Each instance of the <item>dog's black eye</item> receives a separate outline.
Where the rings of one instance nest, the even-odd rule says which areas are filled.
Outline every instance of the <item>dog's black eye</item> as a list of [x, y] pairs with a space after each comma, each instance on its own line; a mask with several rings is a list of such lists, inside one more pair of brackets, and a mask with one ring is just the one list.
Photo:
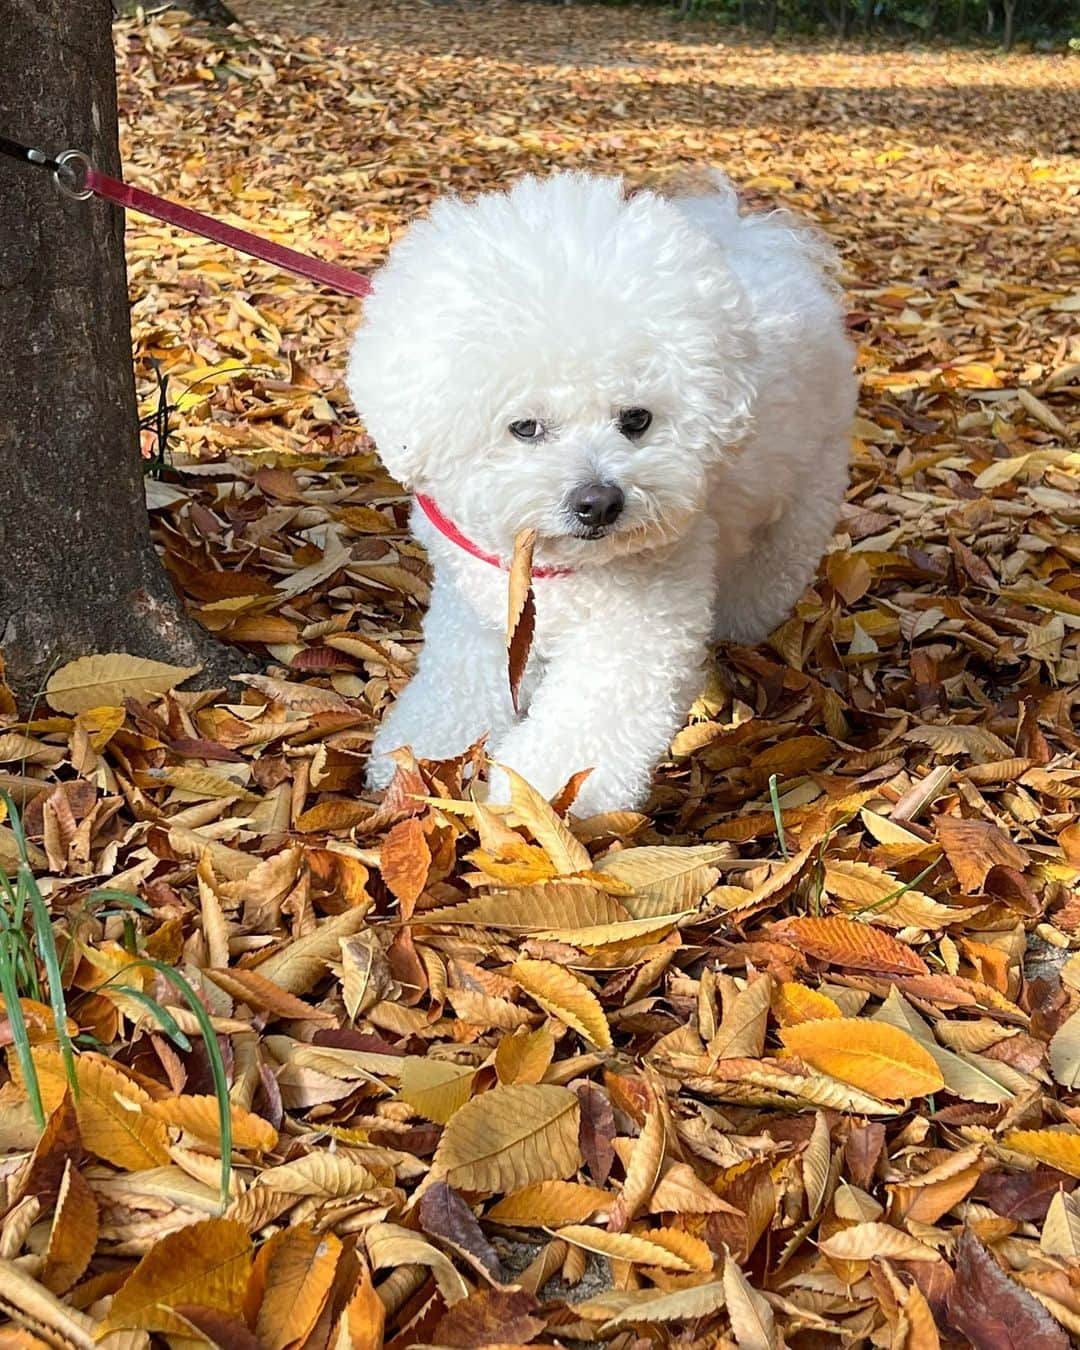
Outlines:
[[618, 418], [618, 428], [623, 435], [629, 438], [634, 438], [643, 434], [651, 424], [652, 418], [651, 412], [644, 408], [631, 408], [622, 411]]
[[513, 436], [519, 440], [527, 442], [540, 440], [544, 433], [544, 428], [542, 423], [535, 419], [522, 419], [509, 424], [509, 430]]

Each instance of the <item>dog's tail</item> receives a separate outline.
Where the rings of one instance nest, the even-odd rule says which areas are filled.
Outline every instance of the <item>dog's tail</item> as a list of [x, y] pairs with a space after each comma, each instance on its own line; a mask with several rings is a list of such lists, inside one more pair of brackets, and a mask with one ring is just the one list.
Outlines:
[[[683, 174], [665, 186], [664, 192], [689, 223], [723, 246], [769, 251], [779, 248], [800, 253], [836, 286], [840, 263], [832, 243], [819, 229], [785, 208], [775, 208], [753, 213], [753, 203], [742, 201], [732, 180], [723, 171], [706, 169]], [[752, 209], [744, 212], [744, 204]]]

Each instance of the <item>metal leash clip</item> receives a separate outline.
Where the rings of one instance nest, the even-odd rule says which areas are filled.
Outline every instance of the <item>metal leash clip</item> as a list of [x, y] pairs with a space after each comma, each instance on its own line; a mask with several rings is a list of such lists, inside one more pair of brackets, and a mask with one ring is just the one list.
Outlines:
[[60, 154], [56, 159], [56, 166], [53, 172], [53, 181], [63, 194], [73, 200], [85, 200], [93, 196], [93, 189], [87, 185], [92, 165], [87, 155], [80, 151], [69, 149]]

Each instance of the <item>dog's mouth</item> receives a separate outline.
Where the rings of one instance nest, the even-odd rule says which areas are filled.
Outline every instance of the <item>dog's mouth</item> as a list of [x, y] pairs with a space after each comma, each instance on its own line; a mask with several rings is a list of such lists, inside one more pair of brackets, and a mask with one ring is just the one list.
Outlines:
[[587, 541], [594, 541], [602, 539], [614, 533], [615, 525], [602, 526], [573, 525], [570, 531], [571, 537]]

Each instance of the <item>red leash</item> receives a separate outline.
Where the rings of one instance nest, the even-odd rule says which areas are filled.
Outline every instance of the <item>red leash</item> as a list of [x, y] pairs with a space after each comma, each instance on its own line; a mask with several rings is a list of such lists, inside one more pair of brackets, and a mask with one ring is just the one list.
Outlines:
[[205, 214], [110, 177], [87, 165], [83, 177], [84, 191], [222, 244], [339, 292], [359, 297], [367, 296], [373, 288], [368, 278], [347, 268], [299, 252], [213, 218]]
[[[342, 266], [315, 258], [225, 223], [210, 216], [101, 173], [81, 151], [69, 150], [53, 158], [43, 152], [0, 135], [0, 155], [50, 171], [60, 190], [77, 201], [95, 196], [134, 210], [226, 246], [344, 294], [362, 298], [371, 293], [371, 279]], [[504, 561], [480, 548], [440, 511], [433, 498], [417, 493], [416, 501], [435, 529], [468, 554], [492, 566], [505, 570]], [[574, 569], [541, 565], [532, 569], [533, 578], [550, 578], [571, 575]]]
[[[472, 557], [505, 571], [507, 567], [500, 558], [481, 549], [460, 530], [439, 508], [433, 499], [425, 494], [416, 493], [415, 498], [417, 504], [437, 531]], [[549, 566], [533, 567], [531, 574], [533, 578], [547, 578], [569, 576], [574, 569]]]
[[53, 158], [41, 151], [0, 135], [0, 155], [49, 171], [60, 190], [73, 199], [82, 200], [95, 196], [176, 226], [342, 293], [362, 298], [372, 291], [371, 279], [342, 266], [313, 257], [265, 239], [248, 231], [221, 222], [208, 215], [113, 178], [97, 170], [86, 155], [79, 151], [69, 150]]

